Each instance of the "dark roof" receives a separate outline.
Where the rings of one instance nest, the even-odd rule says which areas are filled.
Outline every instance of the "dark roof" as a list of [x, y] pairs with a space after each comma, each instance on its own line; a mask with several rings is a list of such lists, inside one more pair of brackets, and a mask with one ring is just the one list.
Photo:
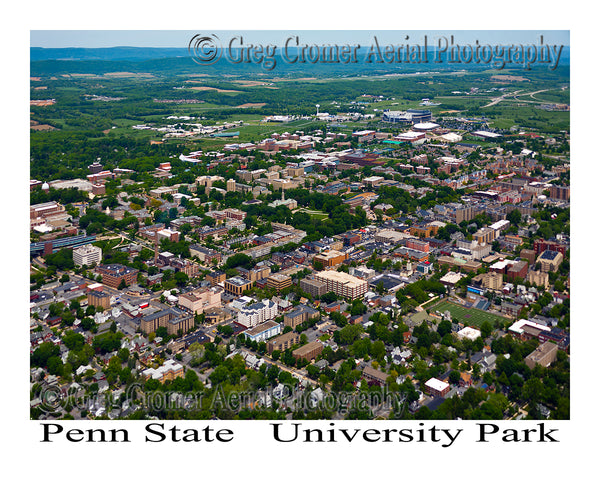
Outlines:
[[549, 260], [553, 260], [557, 257], [560, 252], [556, 251], [549, 250], [545, 250], [541, 255], [540, 258], [542, 259]]

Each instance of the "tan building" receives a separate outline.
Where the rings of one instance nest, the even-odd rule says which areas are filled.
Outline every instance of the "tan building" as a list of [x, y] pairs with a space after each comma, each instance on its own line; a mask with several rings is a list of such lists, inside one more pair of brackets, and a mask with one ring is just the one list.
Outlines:
[[96, 307], [101, 307], [105, 310], [110, 308], [110, 295], [97, 291], [89, 291], [87, 297], [88, 305]]
[[519, 254], [520, 258], [526, 261], [532, 266], [535, 262], [535, 252], [534, 250], [526, 249], [522, 249]]
[[483, 286], [486, 288], [497, 291], [502, 289], [503, 281], [503, 275], [499, 273], [495, 272], [490, 272], [485, 275], [483, 281]]
[[319, 297], [327, 293], [327, 284], [315, 278], [305, 278], [300, 281], [300, 288], [305, 292], [309, 294], [313, 297]]
[[256, 267], [246, 273], [246, 278], [253, 283], [261, 279], [268, 277], [271, 273], [271, 268], [266, 266], [264, 267]]
[[311, 361], [315, 359], [323, 350], [323, 343], [316, 341], [307, 344], [297, 349], [292, 352], [293, 356], [296, 360], [301, 359]]
[[496, 231], [488, 227], [484, 227], [476, 231], [473, 235], [473, 239], [477, 241], [480, 244], [491, 243], [495, 240], [496, 236]]
[[302, 305], [295, 308], [289, 312], [284, 315], [284, 326], [289, 326], [293, 329], [310, 319], [316, 318], [319, 316], [319, 312], [307, 306]]
[[283, 174], [286, 176], [293, 177], [298, 177], [304, 175], [304, 168], [302, 167], [288, 167], [283, 170]]
[[530, 270], [527, 275], [526, 280], [533, 284], [537, 286], [542, 286], [547, 289], [549, 285], [549, 276], [547, 272], [538, 271]]
[[214, 288], [206, 288], [208, 287], [195, 290], [191, 292], [179, 295], [178, 300], [179, 306], [188, 310], [195, 314], [203, 313], [205, 310], [222, 306], [221, 305], [221, 291]]
[[387, 373], [377, 370], [369, 366], [365, 366], [363, 370], [362, 375], [367, 381], [379, 383], [381, 385], [385, 385], [388, 375]]
[[534, 351], [525, 358], [525, 363], [528, 367], [532, 369], [538, 364], [545, 368], [552, 364], [557, 358], [558, 346], [557, 344], [550, 342], [546, 342], [541, 345], [537, 347]]
[[340, 252], [335, 250], [331, 250], [319, 254], [314, 257], [314, 262], [322, 264], [324, 268], [328, 268], [336, 266], [342, 263], [344, 260], [348, 259], [348, 253], [344, 252]]
[[286, 288], [291, 287], [292, 283], [291, 277], [287, 275], [281, 274], [271, 274], [267, 279], [267, 288], [274, 288], [278, 292]]
[[328, 291], [332, 291], [338, 295], [353, 300], [358, 298], [362, 298], [368, 289], [368, 283], [364, 280], [355, 277], [344, 272], [330, 271], [324, 271], [316, 274], [316, 278], [322, 281], [326, 284]]
[[178, 310], [171, 308], [159, 311], [158, 311], [142, 317], [140, 320], [140, 328], [143, 332], [148, 334], [155, 331], [160, 327], [164, 327], [167, 329], [168, 335], [175, 335], [180, 332], [186, 332], [194, 326], [194, 317], [189, 314], [185, 314]]
[[224, 282], [226, 279], [226, 275], [224, 272], [218, 271], [214, 271], [216, 272], [211, 272], [207, 274], [206, 279], [211, 282], [211, 287], [215, 286], [219, 283]]
[[559, 266], [563, 260], [563, 255], [561, 252], [549, 250], [545, 250], [538, 258], [537, 260], [541, 265], [541, 272], [556, 272]]
[[215, 307], [207, 309], [203, 312], [205, 316], [205, 322], [210, 325], [224, 321], [229, 320], [232, 316], [228, 311], [221, 307]]
[[246, 280], [241, 277], [237, 276], [229, 279], [225, 280], [224, 285], [225, 291], [233, 295], [239, 296], [243, 294], [243, 292], [252, 288], [252, 283], [250, 280]]
[[282, 351], [287, 349], [294, 345], [298, 344], [300, 341], [300, 334], [293, 332], [289, 332], [279, 336], [271, 340], [267, 344], [267, 351], [270, 355], [276, 350]]

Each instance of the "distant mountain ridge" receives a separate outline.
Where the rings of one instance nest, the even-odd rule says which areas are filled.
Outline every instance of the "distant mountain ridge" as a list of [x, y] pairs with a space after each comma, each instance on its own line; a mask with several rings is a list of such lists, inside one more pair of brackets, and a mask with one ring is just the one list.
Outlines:
[[[274, 56], [276, 67], [272, 70], [268, 70], [258, 63], [232, 63], [226, 59], [226, 54], [221, 55], [220, 59], [209, 67], [195, 63], [186, 48], [121, 47], [99, 48], [52, 48], [30, 47], [30, 65], [31, 75], [47, 75], [76, 73], [101, 74], [123, 71], [163, 75], [189, 73], [208, 73], [212, 74], [233, 73], [257, 73], [276, 72], [287, 73], [298, 72], [316, 74], [331, 73], [353, 75], [360, 73], [376, 74], [489, 69], [491, 64], [461, 63], [457, 64], [443, 63], [435, 63], [433, 59], [434, 53], [433, 48], [429, 49], [428, 62], [418, 63], [381, 63], [364, 61], [371, 48], [364, 45], [358, 51], [356, 63], [291, 63], [284, 61], [280, 48]], [[565, 46], [561, 54], [559, 67], [568, 67], [570, 63], [570, 48]], [[507, 65], [507, 69], [520, 69], [519, 65]], [[289, 52], [293, 57], [298, 51], [293, 47]], [[543, 65], [535, 68], [547, 68]]]
[[115, 60], [142, 61], [151, 59], [189, 56], [187, 48], [169, 48], [116, 46], [118, 47], [96, 48], [84, 48], [78, 47], [56, 48], [30, 47], [30, 61], [55, 60], [70, 60], [74, 61], [95, 60]]

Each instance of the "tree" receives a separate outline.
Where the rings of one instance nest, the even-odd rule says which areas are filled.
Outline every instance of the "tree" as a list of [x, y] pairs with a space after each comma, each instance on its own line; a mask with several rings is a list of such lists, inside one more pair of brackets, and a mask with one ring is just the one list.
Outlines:
[[123, 348], [119, 350], [117, 354], [121, 362], [122, 363], [126, 363], [129, 358], [129, 350], [125, 348]]
[[64, 284], [65, 283], [69, 282], [70, 278], [70, 276], [66, 273], [62, 275], [60, 279], [60, 282]]
[[507, 214], [506, 219], [510, 221], [512, 225], [517, 226], [520, 224], [521, 220], [521, 214], [519, 210], [515, 208], [514, 210]]
[[127, 285], [124, 279], [122, 279], [119, 284], [117, 288], [120, 290], [127, 288]]
[[485, 338], [489, 337], [493, 330], [492, 326], [488, 321], [484, 321], [481, 326], [481, 335], [484, 339]]
[[188, 283], [189, 279], [188, 275], [183, 272], [180, 271], [175, 273], [173, 278], [174, 278], [176, 284], [181, 287], [185, 286]]
[[63, 344], [70, 350], [74, 351], [78, 351], [82, 349], [85, 343], [85, 338], [83, 335], [76, 333], [72, 330], [68, 330], [62, 338]]
[[357, 299], [352, 302], [350, 313], [353, 316], [358, 315], [362, 315], [367, 312], [367, 307], [363, 302], [362, 300], [358, 299]]
[[456, 385], [458, 385], [460, 381], [460, 374], [458, 371], [454, 370], [453, 369], [450, 373], [448, 378], [450, 383]]

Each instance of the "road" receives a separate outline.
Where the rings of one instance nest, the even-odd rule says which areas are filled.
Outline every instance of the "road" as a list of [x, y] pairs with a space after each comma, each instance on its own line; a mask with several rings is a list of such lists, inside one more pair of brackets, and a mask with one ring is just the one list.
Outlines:
[[522, 91], [523, 90], [519, 90], [519, 91], [507, 93], [501, 96], [494, 99], [488, 104], [481, 107], [482, 108], [486, 108], [495, 105], [501, 101], [508, 97], [516, 97], [518, 93]]
[[[505, 94], [492, 100], [492, 102], [480, 108], [484, 108], [489, 107], [494, 105], [505, 99], [510, 98], [524, 102], [531, 103], [542, 103], [542, 101], [535, 99], [534, 95], [551, 90], [549, 89], [543, 89], [538, 91], [523, 93], [524, 94], [519, 94], [522, 90]], [[528, 96], [532, 98], [532, 101], [525, 100], [521, 100], [517, 97], [521, 97], [523, 96]]]
[[[318, 383], [305, 375], [301, 373], [296, 369], [291, 368], [285, 365], [278, 361], [275, 361], [264, 356], [263, 355], [263, 360], [268, 364], [277, 366], [281, 370], [291, 373], [294, 376], [303, 380], [305, 380], [314, 386], [318, 386]], [[256, 353], [244, 347], [241, 347], [241, 350], [254, 355]]]

